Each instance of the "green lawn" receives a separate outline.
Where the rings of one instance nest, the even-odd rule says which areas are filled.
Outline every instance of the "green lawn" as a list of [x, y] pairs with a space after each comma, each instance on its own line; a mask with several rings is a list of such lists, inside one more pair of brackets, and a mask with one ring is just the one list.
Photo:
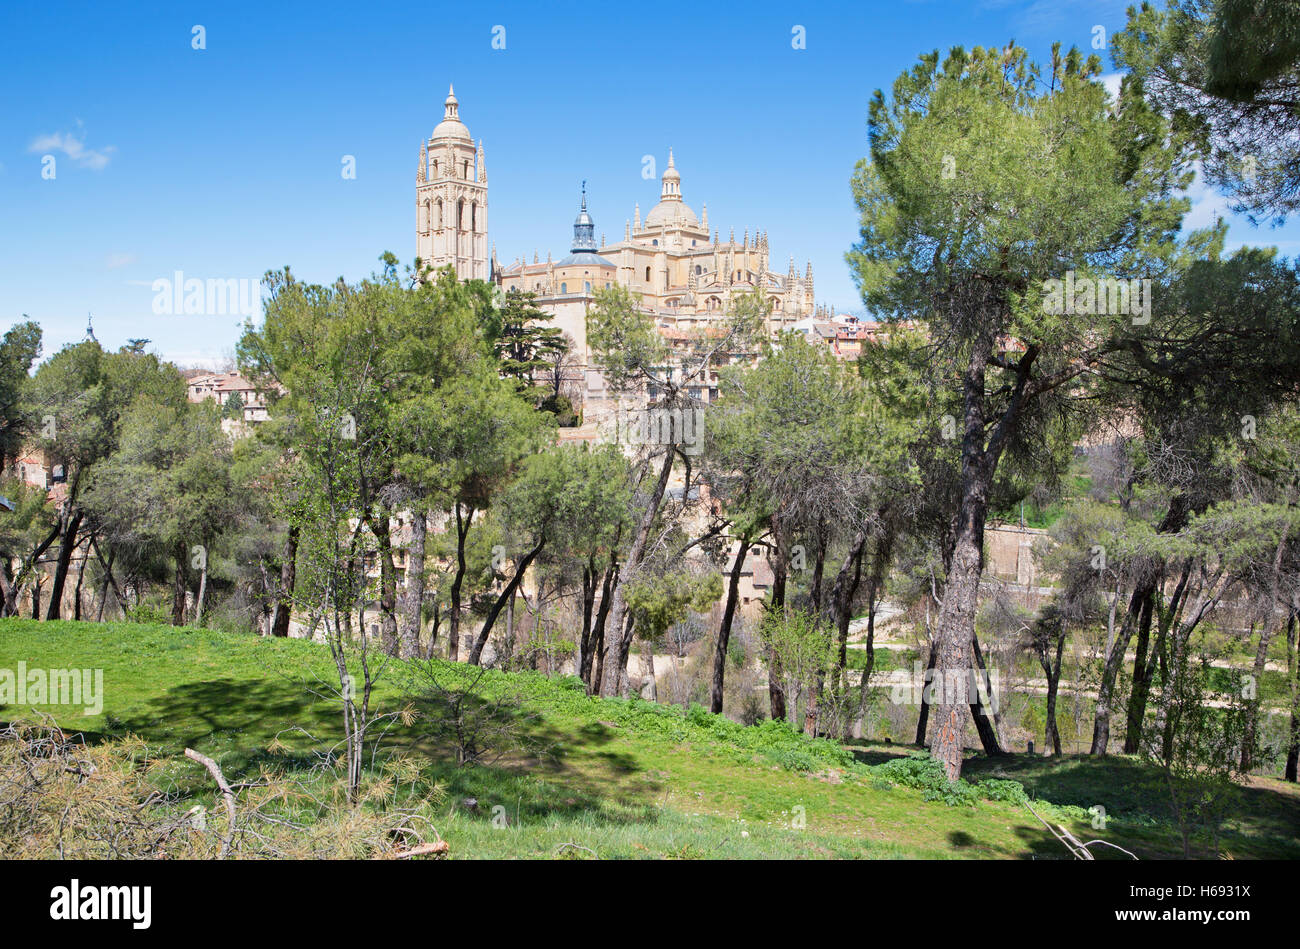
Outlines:
[[[521, 696], [517, 729], [531, 744], [489, 765], [456, 767], [449, 747], [431, 737], [421, 721], [391, 730], [383, 748], [417, 758], [422, 782], [443, 784], [447, 801], [432, 818], [454, 857], [610, 857], [767, 858], [771, 857], [1056, 858], [1068, 855], [1024, 807], [988, 799], [966, 808], [923, 799], [921, 791], [885, 781], [872, 767], [912, 751], [907, 746], [813, 742], [778, 725], [747, 729], [715, 716], [641, 702], [587, 698], [573, 680], [552, 680], [533, 673], [489, 674], [485, 687]], [[104, 674], [104, 713], [89, 718], [78, 709], [0, 707], [0, 721], [44, 711], [93, 740], [132, 732], [176, 759], [166, 778], [211, 805], [212, 785], [199, 766], [178, 755], [188, 746], [216, 758], [231, 779], [253, 775], [266, 762], [305, 768], [340, 734], [338, 704], [310, 691], [332, 677], [327, 651], [315, 644], [161, 626], [0, 620], [0, 668], [100, 668]], [[1179, 837], [1166, 820], [1158, 774], [1134, 760], [1012, 756], [994, 760], [972, 757], [966, 767], [969, 778], [1006, 777], [1022, 783], [1040, 810], [1085, 839], [1102, 836], [1145, 857], [1181, 856]], [[1242, 791], [1242, 806], [1222, 846], [1233, 857], [1300, 857], [1300, 794], [1280, 781], [1259, 780]], [[410, 669], [395, 660], [387, 667], [375, 701], [392, 711], [410, 702]], [[1092, 830], [1082, 809], [1101, 804], [1111, 819], [1104, 833]], [[440, 674], [454, 681], [466, 668], [441, 663]], [[478, 799], [477, 814], [459, 805], [468, 796]]]

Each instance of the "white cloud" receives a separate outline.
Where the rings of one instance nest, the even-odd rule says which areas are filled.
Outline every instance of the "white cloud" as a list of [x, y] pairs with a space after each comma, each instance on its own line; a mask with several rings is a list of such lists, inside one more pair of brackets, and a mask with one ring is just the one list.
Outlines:
[[1190, 231], [1211, 226], [1217, 218], [1231, 218], [1228, 199], [1206, 183], [1202, 170], [1197, 166], [1196, 177], [1191, 186], [1187, 189], [1186, 196], [1191, 199], [1192, 204], [1190, 210], [1183, 220], [1183, 231]]
[[1114, 100], [1118, 100], [1122, 78], [1123, 74], [1117, 72], [1102, 75], [1098, 77], [1099, 81], [1103, 84], [1111, 98]]
[[104, 262], [107, 269], [118, 269], [129, 265], [137, 261], [135, 254], [123, 253], [115, 253], [109, 255]]
[[78, 138], [72, 133], [55, 132], [38, 136], [28, 148], [28, 153], [47, 153], [59, 151], [79, 166], [101, 171], [109, 163], [111, 156], [116, 150], [115, 146], [105, 146], [100, 149], [89, 149], [85, 147], [84, 140]]

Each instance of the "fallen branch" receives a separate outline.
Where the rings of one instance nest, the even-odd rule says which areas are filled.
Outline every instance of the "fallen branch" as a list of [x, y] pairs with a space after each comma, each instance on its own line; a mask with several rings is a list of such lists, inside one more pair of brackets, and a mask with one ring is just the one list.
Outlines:
[[449, 844], [443, 840], [422, 844], [405, 851], [399, 852], [393, 855], [393, 859], [405, 859], [430, 854], [442, 856], [449, 852]]
[[1136, 855], [1125, 849], [1107, 841], [1099, 839], [1090, 841], [1086, 843], [1080, 841], [1064, 826], [1058, 824], [1055, 829], [1045, 820], [1026, 802], [1025, 806], [1071, 853], [1076, 859], [1087, 860], [1096, 860], [1095, 856], [1088, 849], [1091, 845], [1100, 844], [1119, 850], [1135, 860], [1139, 859]]
[[222, 792], [229, 819], [227, 828], [218, 853], [218, 859], [223, 859], [228, 852], [236, 824], [235, 794], [227, 782], [220, 768], [214, 760], [190, 748], [186, 748], [184, 752], [186, 756], [203, 765], [213, 777]]
[[557, 855], [566, 848], [571, 848], [584, 851], [599, 859], [598, 855], [593, 849], [570, 842], [560, 844], [556, 851]]

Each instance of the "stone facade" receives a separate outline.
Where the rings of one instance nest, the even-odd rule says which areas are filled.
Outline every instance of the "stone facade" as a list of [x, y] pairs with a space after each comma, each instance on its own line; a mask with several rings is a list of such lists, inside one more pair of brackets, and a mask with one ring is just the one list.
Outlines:
[[482, 142], [476, 149], [467, 127], [460, 121], [455, 91], [449, 88], [443, 119], [420, 149], [416, 183], [417, 256], [435, 269], [451, 265], [460, 279], [489, 280], [487, 179]]
[[549, 305], [589, 295], [593, 289], [616, 284], [638, 294], [646, 311], [654, 314], [661, 326], [690, 329], [708, 325], [726, 313], [735, 297], [757, 291], [764, 294], [771, 310], [771, 330], [776, 331], [817, 312], [811, 263], [799, 274], [791, 257], [789, 268], [784, 274], [771, 270], [768, 236], [760, 231], [751, 239], [747, 230], [738, 243], [733, 230], [725, 243], [714, 230], [710, 236], [706, 204], [701, 218], [682, 200], [681, 178], [671, 151], [662, 179], [661, 199], [642, 222], [639, 205], [626, 225], [623, 240], [611, 243], [601, 242], [591, 266], [578, 269], [566, 266], [566, 261], [517, 259], [497, 272], [497, 282], [503, 287], [532, 291]]

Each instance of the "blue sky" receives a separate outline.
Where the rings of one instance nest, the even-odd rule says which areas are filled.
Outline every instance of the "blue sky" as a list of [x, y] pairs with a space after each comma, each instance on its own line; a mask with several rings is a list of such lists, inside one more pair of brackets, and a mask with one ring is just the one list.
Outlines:
[[[126, 5], [43, 2], [6, 7], [0, 44], [0, 322], [5, 328], [26, 313], [45, 328], [46, 354], [83, 336], [89, 310], [99, 339], [114, 349], [129, 337], [149, 337], [155, 350], [183, 365], [215, 364], [233, 351], [241, 320], [231, 316], [156, 315], [152, 282], [182, 270], [188, 278], [251, 279], [286, 264], [306, 280], [356, 279], [373, 270], [383, 250], [414, 258], [414, 179], [419, 145], [441, 118], [448, 82], [455, 82], [462, 118], [486, 149], [491, 239], [505, 263], [522, 254], [566, 253], [583, 178], [598, 231], [616, 239], [638, 200], [643, 214], [658, 200], [659, 182], [642, 179], [642, 156], [654, 154], [660, 171], [672, 146], [686, 201], [723, 233], [767, 230], [776, 267], [813, 261], [818, 298], [842, 311], [861, 309], [843, 255], [857, 235], [848, 181], [854, 164], [866, 151], [866, 107], [873, 89], [888, 85], [924, 51], [1016, 40], [1044, 60], [1054, 39], [1089, 49], [1095, 25], [1113, 31], [1123, 26], [1125, 2], [1060, 0], [892, 1], [836, 5], [641, 3], [630, 4], [144, 3]], [[1277, 244], [1288, 256], [1300, 245], [1297, 226], [1263, 231], [1233, 220], [1231, 243]], [[1198, 190], [1191, 223], [1206, 224], [1223, 208], [1219, 197]], [[191, 49], [193, 26], [205, 27], [206, 50]], [[806, 49], [791, 48], [794, 26], [805, 28]], [[356, 178], [341, 176], [344, 155], [355, 156]], [[41, 177], [46, 154], [55, 155], [55, 178]], [[505, 49], [492, 48], [496, 26], [505, 27]]]

